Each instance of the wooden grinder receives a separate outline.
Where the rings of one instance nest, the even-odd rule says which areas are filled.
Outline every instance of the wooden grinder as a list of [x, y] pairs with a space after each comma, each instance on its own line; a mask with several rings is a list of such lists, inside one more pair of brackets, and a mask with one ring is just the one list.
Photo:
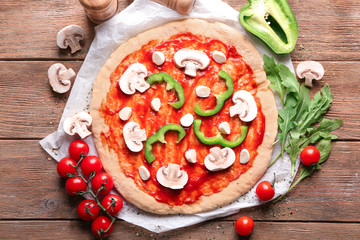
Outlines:
[[153, 0], [153, 1], [161, 4], [178, 12], [182, 14], [188, 14], [194, 6], [195, 0]]
[[104, 22], [108, 20], [112, 17], [119, 12], [118, 4], [118, 0], [79, 0], [80, 4], [83, 6], [85, 11], [87, 15], [91, 21], [97, 24]]

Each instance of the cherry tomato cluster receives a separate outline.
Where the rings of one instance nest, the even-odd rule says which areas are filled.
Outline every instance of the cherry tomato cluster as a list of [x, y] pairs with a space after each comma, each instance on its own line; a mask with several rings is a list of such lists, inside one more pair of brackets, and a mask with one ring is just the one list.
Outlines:
[[[83, 140], [74, 140], [69, 147], [69, 153], [70, 157], [63, 158], [57, 165], [57, 171], [60, 177], [68, 178], [65, 184], [65, 188], [68, 194], [73, 196], [78, 195], [90, 194], [95, 200], [83, 200], [78, 206], [77, 211], [80, 218], [86, 221], [93, 221], [91, 227], [92, 233], [98, 238], [102, 239], [108, 237], [111, 233], [113, 229], [113, 224], [115, 220], [114, 216], [119, 213], [123, 206], [122, 200], [118, 195], [108, 193], [113, 189], [113, 180], [111, 176], [104, 172], [102, 172], [103, 168], [101, 160], [97, 156], [89, 155], [89, 147]], [[100, 211], [101, 209], [105, 216], [99, 216]], [[89, 187], [90, 181], [92, 188]], [[100, 198], [102, 199], [100, 203]]]

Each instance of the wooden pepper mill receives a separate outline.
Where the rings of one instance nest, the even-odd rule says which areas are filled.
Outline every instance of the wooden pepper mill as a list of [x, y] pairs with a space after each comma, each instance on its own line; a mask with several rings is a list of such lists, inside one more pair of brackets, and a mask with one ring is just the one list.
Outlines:
[[80, 4], [83, 6], [85, 11], [87, 15], [91, 21], [97, 24], [104, 22], [108, 20], [112, 17], [119, 12], [118, 4], [118, 0], [79, 0]]
[[153, 0], [153, 1], [161, 4], [178, 12], [182, 14], [188, 14], [194, 6], [195, 0]]

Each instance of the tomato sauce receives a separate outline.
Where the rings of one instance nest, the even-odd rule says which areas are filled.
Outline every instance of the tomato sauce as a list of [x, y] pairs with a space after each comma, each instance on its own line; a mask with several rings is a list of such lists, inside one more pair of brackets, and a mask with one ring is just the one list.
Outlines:
[[[217, 172], [209, 172], [204, 165], [204, 159], [212, 146], [202, 144], [194, 134], [193, 127], [185, 128], [187, 135], [180, 143], [176, 144], [176, 132], [168, 132], [165, 137], [167, 143], [163, 144], [158, 142], [153, 145], [153, 152], [156, 157], [155, 161], [150, 164], [146, 161], [143, 150], [138, 153], [131, 152], [126, 146], [122, 136], [122, 130], [125, 124], [129, 121], [137, 122], [146, 132], [148, 138], [163, 126], [170, 123], [180, 124], [180, 118], [190, 112], [195, 118], [202, 119], [201, 129], [207, 137], [215, 136], [218, 132], [218, 125], [224, 121], [230, 122], [231, 134], [227, 136], [222, 135], [229, 140], [235, 140], [240, 134], [240, 128], [244, 123], [240, 121], [238, 116], [230, 118], [229, 109], [233, 104], [231, 98], [227, 100], [219, 113], [209, 117], [200, 117], [194, 113], [193, 108], [198, 101], [203, 109], [212, 109], [216, 104], [214, 94], [220, 94], [226, 90], [225, 81], [218, 77], [219, 70], [223, 70], [231, 76], [234, 83], [234, 92], [241, 90], [248, 90], [255, 96], [257, 87], [254, 74], [251, 68], [237, 51], [235, 47], [215, 39], [194, 35], [190, 33], [181, 33], [161, 42], [152, 41], [126, 57], [117, 67], [110, 76], [111, 85], [110, 90], [101, 105], [100, 111], [108, 127], [108, 131], [103, 131], [101, 135], [102, 142], [117, 154], [120, 167], [126, 176], [133, 178], [138, 188], [152, 196], [158, 201], [172, 206], [195, 203], [201, 196], [207, 196], [220, 192], [249, 169], [258, 153], [257, 148], [262, 143], [264, 135], [265, 117], [261, 110], [260, 100], [255, 97], [258, 109], [258, 115], [251, 123], [247, 123], [249, 127], [247, 136], [242, 144], [234, 148], [236, 155], [236, 161], [230, 168]], [[166, 72], [182, 85], [185, 95], [185, 104], [178, 111], [167, 103], [178, 101], [175, 90], [165, 91], [166, 83], [155, 85], [142, 94], [138, 92], [130, 96], [123, 93], [120, 89], [118, 83], [120, 77], [130, 64], [139, 62], [145, 65], [149, 74], [161, 72]], [[187, 77], [184, 73], [184, 69], [177, 68], [173, 62], [174, 53], [183, 48], [190, 48], [205, 52], [211, 60], [207, 69], [198, 72], [195, 78]], [[156, 181], [156, 172], [161, 167], [169, 163], [179, 164], [188, 174], [189, 180], [182, 190], [174, 190], [163, 187]], [[196, 96], [195, 89], [199, 84], [211, 88], [211, 96], [202, 100]], [[164, 64], [160, 66], [153, 64], [151, 56], [154, 51], [160, 51], [164, 53], [166, 59]], [[133, 111], [131, 118], [127, 122], [119, 120], [118, 113], [125, 106], [131, 107]], [[222, 52], [228, 57], [226, 63], [218, 64], [212, 58], [212, 53], [215, 49]], [[185, 152], [190, 149], [195, 149], [197, 154], [197, 162], [193, 164], [185, 161]], [[144, 181], [139, 177], [138, 169], [142, 164], [149, 169], [151, 176], [148, 181]], [[242, 165], [239, 160], [240, 151], [245, 148], [249, 150], [251, 157], [249, 163]], [[159, 112], [152, 111], [150, 107], [151, 100], [155, 98], [161, 98], [161, 107]]]

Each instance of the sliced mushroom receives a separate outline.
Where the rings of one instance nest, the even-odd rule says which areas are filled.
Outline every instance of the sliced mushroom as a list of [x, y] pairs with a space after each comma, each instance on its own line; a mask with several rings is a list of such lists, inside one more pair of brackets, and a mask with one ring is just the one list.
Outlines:
[[230, 126], [228, 122], [223, 122], [219, 124], [218, 128], [221, 133], [226, 134], [230, 134], [231, 132]]
[[181, 125], [185, 127], [190, 127], [192, 124], [194, 120], [194, 118], [192, 114], [188, 113], [189, 114], [185, 114], [180, 120]]
[[209, 57], [203, 52], [201, 51], [190, 49], [181, 49], [174, 54], [174, 61], [175, 65], [179, 68], [184, 68], [185, 66], [185, 74], [192, 77], [196, 77], [197, 73], [197, 70], [203, 70], [209, 65], [210, 61]]
[[235, 152], [230, 148], [226, 147], [221, 149], [220, 147], [214, 147], [210, 149], [210, 153], [205, 157], [204, 163], [206, 168], [211, 171], [219, 171], [230, 167], [235, 161]]
[[138, 170], [139, 172], [139, 174], [141, 178], [143, 181], [147, 181], [150, 177], [150, 173], [148, 169], [144, 166], [140, 166]]
[[152, 60], [155, 64], [159, 66], [163, 64], [165, 61], [165, 55], [161, 52], [159, 51], [155, 51], [152, 55]]
[[71, 85], [71, 78], [72, 78], [76, 75], [72, 68], [67, 69], [64, 65], [59, 63], [54, 63], [56, 64], [51, 65], [49, 69], [48, 70], [48, 74], [49, 82], [55, 92], [60, 93], [64, 93], [68, 91], [70, 89]]
[[80, 50], [81, 50], [80, 41], [81, 39], [82, 41], [84, 36], [84, 32], [83, 30], [80, 26], [76, 25], [69, 25], [58, 32], [57, 37], [57, 44], [59, 48], [66, 49], [69, 45], [71, 49], [71, 54], [72, 54]]
[[77, 134], [83, 139], [91, 135], [92, 134], [88, 129], [88, 127], [90, 127], [92, 123], [92, 118], [88, 113], [84, 112], [79, 112], [65, 119], [64, 123], [63, 124], [63, 128], [66, 134], [73, 135]]
[[119, 113], [119, 118], [124, 121], [130, 120], [128, 119], [131, 117], [132, 113], [132, 108], [130, 107], [124, 107]]
[[225, 63], [227, 58], [226, 58], [225, 54], [219, 51], [215, 50], [212, 55], [213, 58], [215, 62], [219, 63], [220, 64]]
[[196, 89], [196, 95], [201, 98], [206, 98], [210, 96], [210, 92], [211, 92], [210, 88], [205, 86], [198, 86]]
[[139, 63], [135, 63], [131, 65], [130, 65], [120, 78], [119, 83], [120, 88], [125, 94], [130, 95], [134, 94], [136, 90], [137, 90], [142, 93], [147, 90], [150, 86], [145, 80], [145, 78], [147, 75], [147, 70], [145, 66], [143, 64]]
[[246, 149], [242, 149], [242, 151], [240, 153], [240, 162], [241, 164], [245, 164], [249, 162], [250, 158], [250, 155], [248, 150]]
[[233, 96], [232, 100], [235, 104], [236, 105], [231, 106], [229, 110], [230, 110], [230, 116], [232, 117], [236, 115], [239, 115], [239, 117], [242, 121], [247, 122], [254, 120], [257, 115], [257, 106], [254, 98], [251, 94], [251, 93], [245, 90], [241, 90], [236, 92]]
[[161, 100], [158, 98], [154, 98], [151, 102], [151, 109], [156, 112], [158, 112], [161, 106]]
[[188, 180], [188, 175], [184, 170], [180, 170], [180, 165], [176, 164], [169, 163], [167, 167], [165, 166], [161, 167], [157, 172], [156, 176], [158, 181], [162, 186], [173, 189], [182, 189], [186, 184]]
[[196, 151], [195, 149], [191, 149], [185, 152], [185, 158], [188, 162], [192, 163], [196, 163], [197, 161], [196, 157], [197, 153], [196, 155]]
[[323, 66], [319, 63], [315, 61], [304, 61], [298, 64], [296, 71], [297, 75], [300, 79], [306, 78], [305, 79], [305, 85], [309, 87], [313, 87], [312, 80], [320, 80], [324, 75], [324, 70]]
[[140, 127], [138, 123], [133, 122], [130, 122], [126, 123], [123, 129], [123, 136], [126, 144], [129, 149], [133, 152], [139, 152], [142, 150], [143, 146], [143, 141], [146, 141], [146, 136], [145, 129], [140, 129]]

